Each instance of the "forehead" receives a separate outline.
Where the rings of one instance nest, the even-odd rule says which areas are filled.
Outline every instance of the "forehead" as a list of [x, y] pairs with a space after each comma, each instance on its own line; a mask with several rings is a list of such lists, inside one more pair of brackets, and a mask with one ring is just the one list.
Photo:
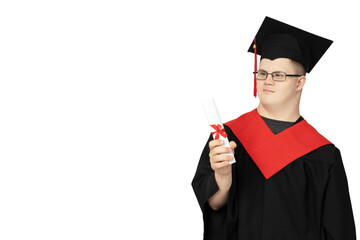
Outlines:
[[277, 58], [273, 60], [268, 59], [266, 58], [262, 58], [260, 62], [259, 69], [269, 71], [267, 72], [278, 71], [282, 71], [287, 72], [293, 70], [295, 66], [291, 59], [285, 58]]

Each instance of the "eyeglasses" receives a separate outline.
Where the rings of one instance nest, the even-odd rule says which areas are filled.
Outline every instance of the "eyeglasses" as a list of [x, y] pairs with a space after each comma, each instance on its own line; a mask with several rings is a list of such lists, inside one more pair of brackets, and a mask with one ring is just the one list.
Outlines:
[[287, 76], [292, 77], [299, 77], [303, 75], [287, 74], [283, 72], [279, 71], [269, 73], [265, 71], [260, 70], [252, 73], [256, 74], [256, 79], [259, 80], [263, 80], [267, 79], [268, 74], [271, 74], [273, 80], [276, 81], [280, 82], [285, 81]]

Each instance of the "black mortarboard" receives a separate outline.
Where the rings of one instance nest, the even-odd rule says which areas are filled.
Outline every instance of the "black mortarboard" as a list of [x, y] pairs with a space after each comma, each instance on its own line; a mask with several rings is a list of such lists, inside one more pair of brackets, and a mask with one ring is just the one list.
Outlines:
[[[248, 50], [248, 52], [252, 52], [261, 55], [261, 58], [267, 58], [271, 60], [278, 58], [288, 58], [293, 60], [302, 64], [308, 74], [330, 46], [333, 41], [313, 34], [266, 16], [263, 22]], [[256, 54], [255, 55], [255, 72], [256, 70]], [[256, 97], [256, 89], [254, 89], [254, 94]]]

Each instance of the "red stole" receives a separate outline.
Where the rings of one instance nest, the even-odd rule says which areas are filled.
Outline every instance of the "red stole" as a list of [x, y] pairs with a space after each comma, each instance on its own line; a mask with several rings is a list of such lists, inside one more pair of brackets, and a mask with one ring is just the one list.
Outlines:
[[326, 144], [333, 144], [321, 135], [309, 124], [304, 120], [303, 120], [296, 124], [275, 135], [268, 127], [257, 111], [256, 109], [244, 114], [237, 118], [225, 123], [233, 132], [242, 144], [248, 153], [260, 170], [266, 179], [268, 179], [290, 163], [300, 157]]

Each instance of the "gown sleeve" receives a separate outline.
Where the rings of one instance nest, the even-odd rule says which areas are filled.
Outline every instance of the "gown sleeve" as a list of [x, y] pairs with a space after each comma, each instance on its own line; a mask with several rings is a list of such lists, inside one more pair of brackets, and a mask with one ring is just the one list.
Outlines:
[[219, 189], [215, 179], [215, 174], [210, 164], [210, 160], [209, 153], [210, 153], [209, 142], [214, 139], [211, 133], [205, 145], [200, 158], [196, 171], [195, 175], [191, 183], [195, 194], [201, 209], [204, 213], [205, 205], [207, 205], [207, 200], [213, 196]]
[[355, 226], [350, 196], [349, 192], [347, 179], [341, 156], [340, 152], [336, 147], [335, 157], [335, 161], [330, 169], [330, 175], [327, 186], [325, 191], [325, 195], [323, 208], [322, 225], [324, 229], [325, 240], [356, 240], [356, 235]]

